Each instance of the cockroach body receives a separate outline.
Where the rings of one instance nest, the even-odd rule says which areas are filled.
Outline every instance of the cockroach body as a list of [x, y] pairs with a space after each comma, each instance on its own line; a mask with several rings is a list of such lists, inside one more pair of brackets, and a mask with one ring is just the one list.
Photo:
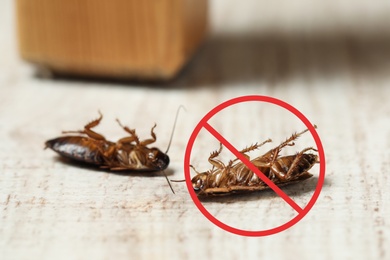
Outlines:
[[[238, 158], [232, 160], [226, 165], [218, 159], [216, 159], [223, 149], [221, 143], [219, 150], [212, 152], [208, 160], [213, 167], [210, 171], [198, 173], [192, 165], [191, 167], [197, 174], [191, 181], [194, 190], [198, 196], [221, 195], [227, 195], [235, 193], [240, 193], [257, 191], [270, 189], [268, 185], [258, 177], [258, 175], [252, 171], [242, 162], [237, 162]], [[240, 151], [246, 158], [270, 180], [277, 186], [281, 186], [305, 180], [313, 176], [308, 172], [318, 161], [318, 156], [314, 154], [305, 152], [310, 150], [318, 152], [317, 150], [311, 147], [304, 149], [300, 152], [294, 155], [284, 156], [278, 156], [283, 147], [295, 145], [293, 141], [308, 130], [307, 129], [299, 133], [296, 133], [278, 146], [270, 150], [263, 155], [251, 160], [246, 153], [259, 148], [260, 146], [272, 141], [269, 139], [260, 144], [255, 144]]]
[[[99, 111], [100, 117], [84, 126], [84, 130], [76, 131], [63, 131], [64, 134], [71, 133], [81, 134], [79, 135], [71, 135], [59, 137], [45, 142], [45, 148], [50, 148], [62, 156], [81, 162], [96, 166], [100, 168], [115, 171], [148, 172], [163, 171], [168, 167], [170, 160], [167, 154], [169, 147], [165, 153], [155, 147], [147, 147], [156, 141], [156, 136], [154, 132], [156, 125], [151, 128], [151, 138], [146, 140], [140, 141], [134, 129], [122, 125], [117, 118], [118, 124], [130, 135], [120, 139], [116, 142], [109, 141], [102, 135], [92, 130], [91, 129], [99, 124], [103, 117]], [[169, 146], [172, 139], [173, 131], [170, 139]], [[177, 114], [176, 116], [175, 122], [176, 124]]]

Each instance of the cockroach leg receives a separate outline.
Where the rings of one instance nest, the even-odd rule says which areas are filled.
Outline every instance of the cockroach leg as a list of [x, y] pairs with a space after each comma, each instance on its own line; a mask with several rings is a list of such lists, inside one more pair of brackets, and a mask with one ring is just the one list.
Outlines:
[[136, 152], [131, 152], [130, 154], [129, 152], [130, 161], [135, 162], [136, 168], [142, 168], [142, 164], [143, 165], [138, 156]]
[[[259, 144], [260, 143], [255, 143], [255, 144], [245, 148], [242, 150], [238, 152], [242, 154], [242, 155], [246, 157], [246, 159], [250, 160], [250, 158], [246, 153], [257, 149], [265, 144], [269, 142], [273, 142], [272, 141], [271, 139], [268, 139], [263, 142]], [[240, 159], [238, 158], [237, 158], [232, 161], [233, 162], [234, 162]]]
[[151, 134], [152, 138], [151, 139], [147, 139], [141, 142], [140, 144], [145, 146], [153, 143], [156, 141], [156, 136], [154, 132], [155, 127], [156, 129], [156, 124], [154, 124], [154, 125], [151, 129]]
[[[273, 164], [278, 158], [278, 156], [281, 150], [286, 146], [294, 146], [295, 144], [293, 141], [297, 139], [300, 136], [309, 130], [310, 129], [306, 129], [302, 131], [301, 132], [292, 134], [292, 136], [291, 137], [287, 139], [278, 146], [271, 150], [266, 154], [263, 156], [266, 157], [268, 156], [272, 158], [271, 160], [271, 164]], [[314, 125], [314, 128], [316, 128], [316, 125]]]
[[130, 134], [130, 137], [125, 137], [120, 139], [117, 143], [121, 145], [126, 143], [130, 144], [134, 141], [137, 145], [140, 144], [139, 139], [136, 133], [135, 129], [131, 129], [126, 126], [122, 125], [119, 119], [116, 119], [117, 123], [123, 128], [123, 130]]
[[223, 169], [225, 166], [222, 161], [215, 159], [221, 152], [223, 147], [221, 142], [219, 150], [217, 150], [211, 153], [208, 159], [209, 162], [212, 166], [213, 164], [213, 170], [215, 166], [218, 169]]
[[193, 165], [189, 165], [191, 169], [193, 169], [194, 170], [196, 174], [200, 174], [201, 173], [197, 171]]
[[95, 127], [99, 124], [103, 117], [102, 113], [99, 111], [98, 110], [100, 117], [97, 119], [92, 121], [86, 125], [84, 126], [84, 130], [74, 131], [62, 131], [63, 134], [70, 133], [75, 133], [86, 134], [87, 136], [96, 140], [106, 140], [104, 136], [90, 129]]
[[107, 149], [109, 150], [103, 150], [102, 147], [98, 147], [99, 151], [103, 156], [103, 158], [106, 162], [108, 164], [110, 163], [112, 159], [115, 155], [117, 151], [117, 148], [115, 146], [111, 146]]
[[129, 136], [131, 137], [126, 137], [122, 138], [117, 141], [117, 148], [120, 149], [122, 148], [124, 144], [130, 144], [134, 141], [137, 144], [138, 139], [137, 136]]
[[245, 153], [255, 150], [267, 143], [269, 142], [273, 142], [272, 141], [271, 139], [268, 139], [263, 142], [261, 143], [255, 143], [255, 144], [248, 147], [240, 151], [240, 153], [244, 154]]

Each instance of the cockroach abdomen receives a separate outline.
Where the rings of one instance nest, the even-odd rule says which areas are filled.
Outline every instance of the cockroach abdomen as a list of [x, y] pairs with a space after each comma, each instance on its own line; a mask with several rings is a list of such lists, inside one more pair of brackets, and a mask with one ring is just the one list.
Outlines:
[[104, 162], [103, 158], [96, 145], [92, 142], [87, 138], [76, 136], [65, 136], [46, 141], [45, 148], [49, 148], [56, 152], [62, 156], [85, 163], [97, 165], [102, 165]]

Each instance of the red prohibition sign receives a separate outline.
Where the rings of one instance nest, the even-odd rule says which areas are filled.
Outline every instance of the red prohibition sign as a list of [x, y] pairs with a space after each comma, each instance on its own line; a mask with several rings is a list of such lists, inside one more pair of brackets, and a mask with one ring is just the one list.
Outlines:
[[[322, 144], [319, 136], [315, 129], [308, 119], [297, 109], [285, 102], [278, 99], [266, 96], [254, 95], [250, 95], [248, 96], [237, 97], [220, 104], [203, 117], [194, 130], [190, 137], [186, 150], [184, 161], [184, 167], [186, 184], [192, 199], [200, 211], [213, 223], [223, 229], [232, 233], [244, 236], [265, 236], [274, 234], [283, 231], [292, 226], [302, 219], [314, 205], [319, 195], [324, 182], [325, 174], [325, 156]], [[243, 156], [222, 136], [211, 126], [208, 122], [216, 113], [232, 105], [244, 102], [251, 102], [249, 101], [265, 102], [280, 106], [288, 110], [300, 119], [307, 127], [315, 140], [320, 160], [320, 172], [317, 185], [312, 197], [306, 206], [302, 209], [276, 185], [268, 179], [261, 176], [259, 176], [262, 180], [266, 182], [269, 186], [298, 212], [298, 215], [286, 223], [280, 226], [271, 229], [258, 231], [253, 231], [238, 229], [225, 224], [217, 219], [207, 211], [198, 198], [192, 186], [190, 172], [190, 163], [191, 153], [194, 142], [200, 131], [203, 127], [207, 130], [222, 143], [253, 171], [259, 175], [263, 175], [249, 161]]]

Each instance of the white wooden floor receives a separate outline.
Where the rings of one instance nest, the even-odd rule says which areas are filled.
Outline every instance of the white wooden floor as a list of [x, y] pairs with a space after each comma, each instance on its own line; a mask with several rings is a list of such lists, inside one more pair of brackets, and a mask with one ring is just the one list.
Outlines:
[[[5, 0], [0, 3], [0, 141], [0, 259], [9, 259], [285, 259], [293, 256], [298, 259], [390, 259], [390, 177], [390, 29], [390, 5], [384, 1], [296, 1], [289, 3], [282, 1], [237, 1], [211, 0], [210, 37], [177, 79], [164, 85], [71, 79], [45, 79], [35, 76], [34, 70], [18, 58], [12, 0]], [[220, 103], [234, 97], [253, 94], [269, 96], [283, 100], [301, 111], [311, 122], [316, 124], [324, 147], [326, 159], [326, 177], [320, 196], [311, 211], [293, 227], [274, 235], [263, 237], [248, 237], [232, 234], [214, 225], [195, 206], [184, 183], [173, 183], [176, 194], [172, 194], [162, 174], [117, 175], [69, 164], [58, 158], [51, 150], [42, 150], [46, 140], [60, 135], [62, 130], [76, 130], [97, 116], [99, 108], [105, 116], [97, 130], [115, 141], [125, 134], [115, 122], [115, 118], [136, 129], [142, 138], [149, 137], [150, 128], [157, 122], [157, 146], [166, 149], [177, 108], [183, 104], [187, 111], [180, 114], [170, 153], [171, 162], [168, 173], [170, 179], [184, 179], [184, 156], [188, 140], [195, 126], [206, 113]], [[212, 119], [210, 123], [238, 148], [270, 138], [275, 145], [293, 133], [306, 127], [290, 113], [270, 104], [253, 102], [230, 108]], [[272, 192], [263, 192], [251, 196], [227, 198], [203, 203], [209, 212], [225, 224], [241, 229], [256, 231], [272, 229], [289, 221], [298, 214], [283, 200]], [[191, 163], [199, 170], [207, 170], [211, 166], [206, 162], [210, 152], [218, 148], [218, 141], [202, 129], [192, 151]], [[311, 171], [315, 176], [306, 182], [282, 189], [300, 206], [305, 207], [316, 188], [319, 172], [318, 164]], [[285, 152], [291, 153], [315, 144], [311, 136], [306, 134]], [[222, 156], [227, 160], [233, 156], [227, 152]], [[267, 143], [266, 150], [273, 146]], [[250, 155], [261, 154], [261, 150]]]

